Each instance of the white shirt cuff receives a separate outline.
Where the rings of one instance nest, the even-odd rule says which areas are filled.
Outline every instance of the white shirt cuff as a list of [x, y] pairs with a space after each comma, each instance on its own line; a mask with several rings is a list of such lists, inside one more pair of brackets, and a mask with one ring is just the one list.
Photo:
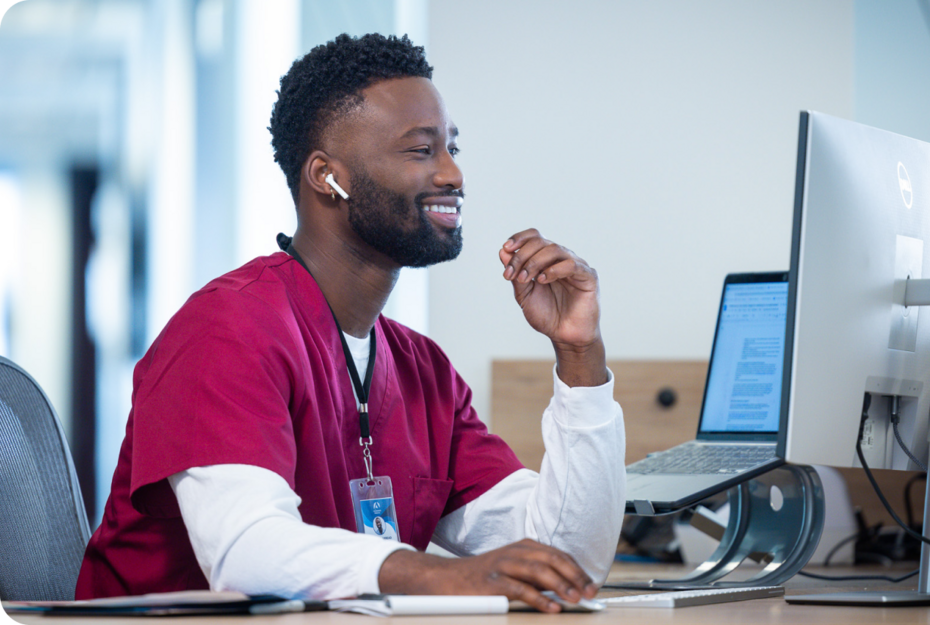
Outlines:
[[553, 417], [561, 426], [576, 428], [588, 428], [601, 426], [613, 420], [617, 414], [616, 405], [613, 397], [614, 383], [614, 376], [608, 368], [608, 381], [600, 386], [588, 387], [584, 386], [570, 387], [559, 378], [557, 371], [557, 366], [553, 366], [554, 390], [551, 405], [554, 410]]

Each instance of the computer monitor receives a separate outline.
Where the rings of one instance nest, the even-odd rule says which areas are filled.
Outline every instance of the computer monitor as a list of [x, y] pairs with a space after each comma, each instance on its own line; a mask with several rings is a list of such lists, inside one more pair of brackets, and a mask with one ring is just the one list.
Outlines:
[[930, 277], [930, 144], [820, 113], [802, 112], [800, 124], [794, 222], [789, 279], [788, 326], [781, 421], [787, 436], [779, 455], [793, 463], [851, 467], [860, 466], [855, 449], [865, 393], [873, 394], [861, 446], [870, 468], [918, 469], [896, 442], [891, 425], [891, 396], [898, 396], [901, 438], [924, 463], [928, 453], [927, 431], [930, 408], [930, 310], [903, 306], [906, 280]]
[[[930, 311], [904, 305], [908, 281], [930, 277], [930, 144], [819, 113], [802, 112], [800, 122], [781, 420], [786, 439], [779, 442], [778, 454], [791, 463], [852, 467], [861, 466], [856, 450], [866, 393], [871, 397], [867, 419], [862, 427], [862, 452], [870, 468], [918, 469], [896, 442], [892, 424], [892, 397], [896, 397], [900, 437], [921, 462], [926, 463], [928, 448], [927, 433], [930, 408]], [[851, 593], [788, 598], [790, 602], [915, 605], [930, 603], [930, 551], [923, 545], [918, 592]], [[929, 534], [925, 518], [924, 537]]]

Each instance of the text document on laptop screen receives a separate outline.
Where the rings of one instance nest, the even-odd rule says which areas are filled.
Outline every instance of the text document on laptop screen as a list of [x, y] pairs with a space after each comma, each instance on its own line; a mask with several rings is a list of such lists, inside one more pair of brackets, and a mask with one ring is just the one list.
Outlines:
[[709, 373], [700, 428], [700, 432], [742, 432], [746, 431], [773, 432], [778, 431], [785, 338], [788, 286], [787, 282], [728, 284], [725, 289], [713, 351], [711, 369]]

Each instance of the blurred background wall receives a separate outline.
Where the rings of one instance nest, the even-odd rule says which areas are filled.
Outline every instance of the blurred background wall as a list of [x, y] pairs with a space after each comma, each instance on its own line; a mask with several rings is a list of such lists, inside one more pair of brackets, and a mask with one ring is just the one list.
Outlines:
[[405, 273], [385, 312], [436, 339], [472, 386], [478, 412], [488, 419], [491, 359], [551, 356], [548, 342], [527, 328], [501, 273], [496, 251], [511, 233], [532, 226], [576, 251], [600, 271], [604, 332], [609, 358], [707, 358], [721, 281], [726, 272], [787, 269], [799, 111], [811, 108], [930, 141], [930, 0], [641, 1], [469, 0], [29, 0], [13, 4], [0, 23], [0, 353], [26, 367], [48, 391], [67, 429], [93, 518], [102, 512], [130, 404], [132, 367], [175, 310], [200, 285], [253, 257], [275, 251], [274, 235], [294, 230], [293, 204], [272, 154], [267, 126], [278, 80], [295, 58], [342, 32], [407, 33], [427, 50], [436, 83], [462, 133], [460, 162], [466, 174], [465, 250], [457, 262]]

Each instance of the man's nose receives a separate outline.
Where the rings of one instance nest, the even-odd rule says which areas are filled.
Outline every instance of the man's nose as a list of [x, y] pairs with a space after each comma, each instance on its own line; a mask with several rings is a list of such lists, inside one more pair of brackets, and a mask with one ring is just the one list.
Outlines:
[[438, 187], [446, 187], [454, 189], [462, 189], [464, 182], [464, 178], [463, 173], [451, 154], [447, 151], [440, 157], [439, 168], [434, 177], [434, 184]]

